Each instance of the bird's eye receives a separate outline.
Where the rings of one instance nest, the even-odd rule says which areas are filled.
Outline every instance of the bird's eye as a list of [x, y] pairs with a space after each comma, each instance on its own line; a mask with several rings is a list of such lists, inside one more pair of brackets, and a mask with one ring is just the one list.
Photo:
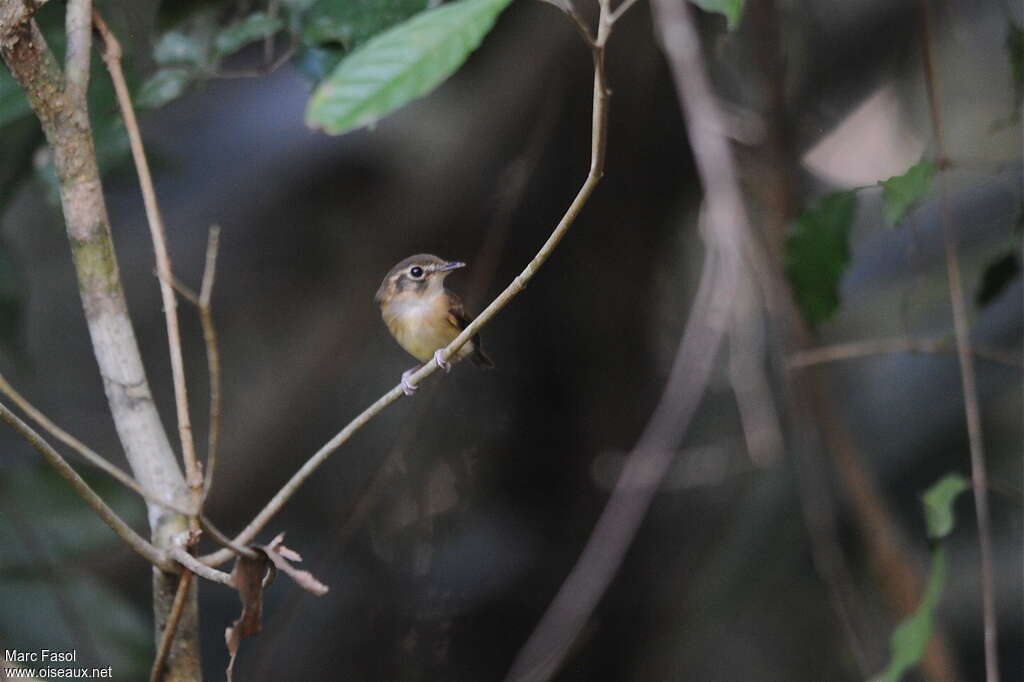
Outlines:
[[418, 266], [415, 266], [410, 269], [409, 273], [411, 277], [415, 279], [419, 279], [423, 276], [424, 272], [422, 268]]

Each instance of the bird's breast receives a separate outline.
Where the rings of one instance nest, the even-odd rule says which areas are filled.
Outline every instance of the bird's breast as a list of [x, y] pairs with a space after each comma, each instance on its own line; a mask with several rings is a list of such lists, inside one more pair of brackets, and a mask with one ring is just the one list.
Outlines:
[[[448, 301], [444, 295], [426, 297], [422, 296], [398, 297], [381, 305], [382, 316], [389, 330], [401, 346], [409, 353], [422, 362], [428, 361], [436, 350], [449, 344], [461, 331], [451, 323], [448, 314]], [[472, 351], [471, 344], [466, 344], [459, 356]]]

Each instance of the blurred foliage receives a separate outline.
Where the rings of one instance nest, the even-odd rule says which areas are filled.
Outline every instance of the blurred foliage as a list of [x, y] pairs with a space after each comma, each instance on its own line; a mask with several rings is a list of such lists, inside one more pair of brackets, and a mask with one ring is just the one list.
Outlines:
[[986, 266], [982, 274], [982, 279], [975, 296], [975, 300], [978, 306], [984, 306], [995, 300], [1006, 288], [1012, 282], [1020, 275], [1021, 269], [1017, 250], [1013, 249], [997, 257]]
[[953, 505], [960, 494], [969, 489], [969, 483], [963, 476], [953, 473], [945, 476], [931, 487], [922, 497], [928, 537], [932, 543], [930, 575], [921, 603], [916, 611], [895, 629], [890, 639], [891, 658], [886, 668], [873, 682], [898, 682], [905, 672], [920, 661], [933, 630], [934, 614], [944, 588], [947, 570], [945, 548], [941, 542], [954, 528]]
[[336, 135], [370, 124], [407, 103], [428, 93], [451, 75], [477, 47], [510, 0], [460, 0], [454, 3], [425, 11], [377, 36], [346, 57], [315, 91], [306, 112], [307, 125]]
[[796, 299], [808, 323], [814, 326], [828, 319], [836, 310], [840, 303], [839, 286], [842, 275], [850, 260], [849, 234], [857, 203], [855, 194], [850, 191], [831, 193], [821, 198], [797, 218], [785, 243], [785, 272], [793, 288]]
[[922, 160], [899, 176], [895, 176], [880, 182], [882, 187], [883, 215], [887, 223], [892, 226], [899, 224], [914, 207], [929, 191], [936, 169], [935, 164], [928, 160]]
[[[145, 616], [118, 586], [109, 586], [89, 574], [88, 559], [126, 551], [116, 536], [88, 508], [64, 480], [45, 465], [9, 467], [0, 488], [0, 544], [5, 548], [0, 558], [0, 600], [6, 607], [0, 611], [0, 632], [11, 634], [5, 641], [22, 650], [77, 650], [84, 666], [113, 666], [116, 679], [141, 679], [146, 673], [153, 648]], [[141, 506], [133, 495], [104, 477], [84, 471], [83, 478], [128, 521], [137, 527], [146, 524]]]
[[742, 13], [745, 0], [691, 0], [695, 5], [708, 12], [720, 13], [726, 17], [728, 29], [733, 30], [738, 26]]

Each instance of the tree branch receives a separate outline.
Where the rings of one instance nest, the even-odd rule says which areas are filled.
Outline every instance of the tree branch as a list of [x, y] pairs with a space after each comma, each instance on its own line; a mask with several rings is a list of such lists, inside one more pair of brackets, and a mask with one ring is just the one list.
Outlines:
[[[997, 646], [998, 642], [997, 619], [995, 607], [995, 584], [991, 523], [989, 509], [987, 475], [980, 412], [966, 306], [963, 293], [956, 235], [953, 228], [948, 193], [946, 174], [941, 174], [938, 180], [941, 207], [939, 218], [942, 228], [948, 283], [960, 371], [969, 444], [972, 480], [981, 558], [982, 604], [986, 682], [998, 682], [1000, 677]], [[931, 21], [931, 6], [928, 0], [920, 0], [923, 33], [922, 42], [926, 88], [932, 124], [940, 165], [948, 159], [939, 104], [938, 81], [933, 60], [933, 39]]]
[[171, 650], [172, 643], [184, 610], [192, 579], [193, 573], [186, 570], [181, 573], [173, 602], [151, 667], [150, 682], [161, 682], [166, 661]]
[[4, 376], [0, 373], [0, 391], [5, 395], [37, 424], [59, 441], [63, 442], [77, 452], [88, 462], [106, 473], [126, 487], [130, 489], [149, 501], [185, 515], [193, 512], [162, 498], [157, 493], [144, 489], [134, 478], [57, 425], [13, 388]]
[[[522, 271], [440, 354], [442, 361], [446, 361], [486, 325], [525, 288], [564, 237], [593, 193], [603, 174], [609, 93], [605, 83], [603, 59], [604, 47], [612, 25], [605, 21], [599, 23], [598, 34], [590, 46], [594, 59], [594, 79], [591, 165], [586, 179], [569, 207], [542, 247]], [[362, 412], [309, 458], [291, 478], [257, 514], [249, 524], [233, 539], [236, 545], [248, 545], [319, 466], [354, 434], [386, 408], [405, 395], [400, 382]], [[435, 372], [438, 367], [436, 357], [408, 377], [411, 383], [418, 384]], [[200, 559], [209, 565], [217, 565], [231, 558], [231, 553], [225, 549], [205, 556]]]
[[[0, 55], [23, 90], [53, 151], [54, 165], [59, 182], [61, 202], [88, 329], [116, 429], [134, 475], [142, 487], [185, 507], [188, 491], [152, 398], [121, 285], [98, 168], [84, 93], [69, 98], [64, 91], [64, 75], [35, 23], [29, 19], [35, 6], [22, 0], [0, 0], [0, 19], [20, 18], [20, 22], [0, 24]], [[181, 628], [185, 630], [176, 640], [167, 677], [170, 682], [201, 680], [196, 625], [196, 594], [193, 588]], [[173, 536], [185, 528], [188, 519], [153, 502], [147, 504], [153, 545], [162, 549], [171, 546]], [[171, 573], [153, 571], [153, 612], [158, 625], [170, 611], [177, 581]], [[28, 11], [13, 9], [13, 5], [25, 5]], [[73, 33], [80, 29], [72, 22]]]
[[[700, 283], [663, 395], [628, 459], [614, 489], [578, 561], [512, 665], [505, 679], [509, 682], [540, 682], [551, 678], [559, 669], [571, 646], [613, 578], [667, 470], [708, 383], [714, 362], [732, 317], [743, 260], [743, 245], [749, 238], [749, 228], [728, 144], [721, 134], [720, 116], [701, 61], [699, 40], [686, 3], [662, 0], [654, 3], [656, 22], [673, 75], [705, 195], [707, 229], [701, 230], [706, 242], [706, 256]], [[607, 0], [601, 3], [604, 26], [611, 14]]]
[[[788, 357], [788, 364], [791, 369], [796, 369], [833, 362], [857, 359], [886, 354], [909, 353], [939, 354], [956, 352], [956, 348], [942, 338], [926, 339], [903, 338], [871, 339], [818, 347], [794, 352]], [[1024, 367], [1024, 362], [1019, 355], [999, 348], [972, 346], [971, 353], [979, 358], [1017, 368]]]
[[[201, 495], [202, 477], [197, 461], [190, 419], [175, 295], [169, 281], [172, 270], [166, 242], [166, 235], [140, 133], [121, 65], [121, 46], [98, 11], [94, 11], [92, 19], [106, 46], [101, 56], [110, 74], [124, 122], [138, 176], [156, 259], [157, 269], [161, 276], [158, 278], [163, 306], [169, 347], [178, 427], [187, 482], [193, 493], [193, 501], [197, 503]], [[191, 522], [197, 528], [197, 521], [193, 518]]]
[[102, 499], [41, 436], [21, 420], [5, 405], [0, 402], [0, 418], [27, 440], [65, 480], [67, 480], [79, 495], [116, 534], [138, 554], [157, 567], [165, 570], [171, 567], [164, 553], [141, 537], [108, 506]]

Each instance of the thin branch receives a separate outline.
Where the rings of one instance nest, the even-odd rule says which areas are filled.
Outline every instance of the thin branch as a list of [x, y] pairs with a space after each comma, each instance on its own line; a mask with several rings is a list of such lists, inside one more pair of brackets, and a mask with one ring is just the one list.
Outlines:
[[75, 490], [84, 500], [116, 534], [138, 554], [157, 567], [166, 570], [169, 566], [166, 556], [158, 549], [139, 535], [113, 510], [102, 499], [63, 458], [56, 450], [28, 425], [17, 417], [6, 405], [0, 403], [0, 418], [26, 439]]
[[[164, 499], [157, 494], [146, 489], [127, 473], [93, 450], [57, 425], [13, 388], [2, 374], [0, 374], [0, 391], [42, 428], [55, 438], [64, 443], [80, 454], [84, 459], [148, 501], [186, 516], [196, 513]], [[253, 554], [251, 550], [233, 544], [205, 515], [200, 515], [201, 526], [215, 542], [232, 549], [236, 553], [248, 556]]]
[[189, 571], [184, 571], [179, 579], [174, 598], [154, 660], [151, 670], [150, 682], [161, 682], [164, 672], [164, 665], [170, 652], [174, 637], [184, 609], [192, 579], [193, 573]]
[[[956, 235], [953, 228], [946, 175], [942, 174], [939, 179], [939, 191], [941, 206], [939, 218], [942, 227], [949, 292], [951, 301], [957, 352], [959, 363], [969, 444], [972, 480], [981, 558], [982, 602], [986, 682], [998, 682], [1000, 677], [997, 645], [998, 641], [997, 618], [995, 607], [995, 584], [991, 523], [989, 509], [987, 476], [980, 414], [967, 311], [963, 293]], [[933, 131], [940, 163], [947, 159], [938, 95], [938, 81], [933, 58], [933, 39], [931, 21], [931, 3], [927, 0], [921, 0], [922, 42], [926, 87]]]
[[235, 590], [236, 586], [230, 574], [212, 568], [195, 557], [179, 545], [169, 550], [169, 554], [172, 559], [177, 562], [185, 569], [194, 573], [200, 577], [227, 586]]
[[206, 500], [211, 489], [216, 468], [218, 451], [222, 402], [220, 357], [216, 331], [211, 310], [211, 301], [216, 272], [216, 263], [219, 246], [220, 227], [213, 225], [209, 231], [205, 265], [198, 302], [201, 324], [203, 331], [210, 382], [208, 440], [204, 486], [200, 505]]
[[170, 501], [165, 500], [156, 493], [146, 489], [131, 476], [54, 423], [11, 386], [4, 376], [0, 373], [0, 391], [6, 396], [35, 422], [52, 436], [72, 448], [91, 464], [100, 469], [125, 486], [151, 502], [185, 515], [193, 513]]
[[[700, 283], [665, 389], [646, 427], [626, 461], [618, 481], [579, 559], [516, 659], [505, 679], [510, 682], [543, 682], [555, 674], [616, 573], [665, 474], [704, 393], [733, 312], [743, 260], [743, 244], [748, 242], [750, 232], [728, 143], [721, 134], [720, 115], [701, 60], [699, 40], [686, 4], [669, 0], [655, 2], [656, 23], [672, 71], [705, 196], [707, 228], [700, 231], [706, 241], [706, 255]], [[610, 26], [608, 0], [602, 0], [599, 27]]]
[[636, 4], [638, 0], [624, 0], [615, 10], [611, 12], [610, 19], [613, 24], [617, 21], [632, 8], [632, 6]]
[[[602, 47], [611, 29], [611, 23], [599, 23], [599, 33], [593, 48], [595, 72], [594, 80], [591, 162], [588, 174], [576, 196], [555, 228], [538, 252], [522, 271], [440, 354], [442, 361], [446, 361], [487, 324], [523, 290], [549, 257], [573, 224], [594, 191], [603, 174], [609, 93], [605, 83]], [[398, 384], [362, 412], [307, 460], [304, 464], [235, 538], [234, 543], [240, 545], [248, 544], [278, 512], [320, 465], [354, 434], [386, 408], [404, 396], [402, 385]], [[408, 377], [411, 383], [419, 384], [438, 369], [436, 357]], [[219, 565], [232, 556], [226, 549], [201, 557], [208, 565]]]
[[93, 20], [106, 46], [102, 56], [111, 77], [128, 136], [134, 162], [136, 167], [155, 254], [157, 268], [161, 275], [159, 279], [169, 347], [179, 434], [186, 475], [186, 481], [193, 492], [194, 501], [198, 502], [202, 485], [202, 476], [197, 462], [189, 412], [176, 302], [173, 290], [168, 281], [172, 272], [165, 231], [140, 133], [121, 65], [121, 46], [97, 10], [93, 11]]
[[229, 549], [237, 555], [252, 559], [257, 558], [258, 554], [247, 547], [236, 544], [222, 532], [212, 524], [205, 515], [200, 517], [200, 523], [202, 530], [209, 534], [214, 541]]
[[212, 226], [209, 233], [204, 271], [200, 290], [198, 294], [171, 273], [168, 281], [177, 293], [194, 305], [199, 312], [205, 343], [210, 384], [208, 448], [203, 494], [201, 504], [208, 497], [216, 467], [222, 405], [221, 390], [221, 370], [218, 341], [210, 303], [215, 279], [217, 254], [219, 250], [219, 226]]
[[274, 61], [259, 69], [255, 69], [228, 71], [220, 71], [211, 72], [207, 74], [209, 78], [218, 79], [235, 79], [264, 77], [274, 73], [287, 63], [297, 53], [299, 45], [297, 40], [293, 36], [289, 45]]
[[[956, 352], [956, 347], [942, 338], [926, 339], [901, 338], [872, 339], [825, 346], [796, 352], [789, 356], [788, 365], [792, 370], [832, 362], [857, 359], [886, 354], [911, 353], [939, 354]], [[998, 348], [974, 346], [970, 350], [975, 357], [993, 362], [1019, 368], [1024, 367], [1024, 359], [1018, 354]]]
[[92, 4], [91, 0], [69, 0], [65, 16], [65, 30], [67, 37], [64, 72], [65, 92], [70, 102], [75, 102], [78, 115], [87, 116], [86, 107], [76, 105], [85, 103], [89, 80], [91, 61], [92, 31], [91, 18]]

